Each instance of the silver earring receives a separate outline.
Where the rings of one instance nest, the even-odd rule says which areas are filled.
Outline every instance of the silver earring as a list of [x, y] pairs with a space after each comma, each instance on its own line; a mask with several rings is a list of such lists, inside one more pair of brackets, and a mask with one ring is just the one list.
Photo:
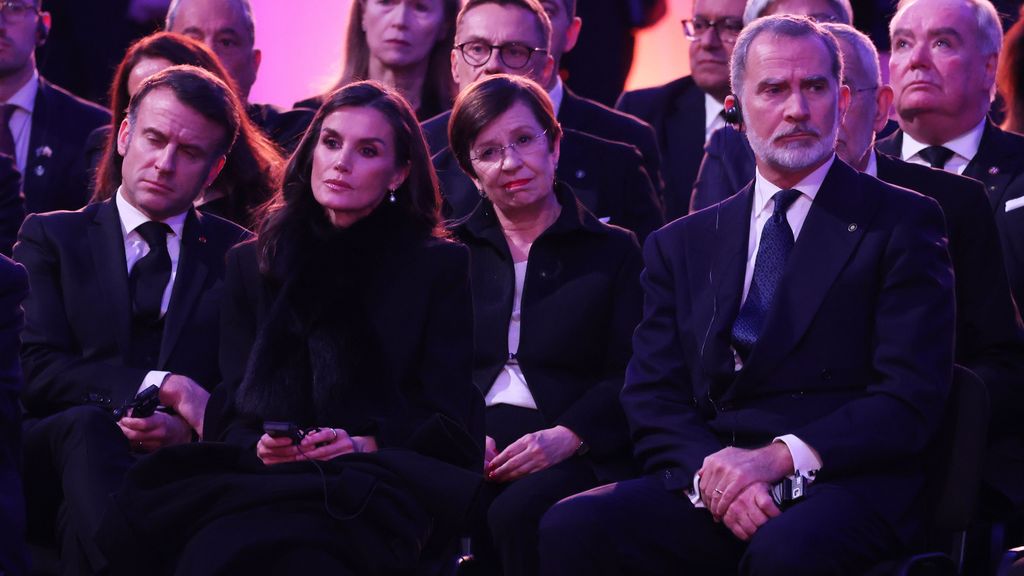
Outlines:
[[388, 199], [389, 203], [390, 203], [394, 204], [397, 200], [395, 193], [395, 189], [389, 189]]

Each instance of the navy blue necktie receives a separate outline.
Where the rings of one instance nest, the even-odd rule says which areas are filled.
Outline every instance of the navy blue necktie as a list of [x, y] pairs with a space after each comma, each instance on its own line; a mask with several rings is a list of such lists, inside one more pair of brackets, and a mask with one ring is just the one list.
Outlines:
[[172, 231], [168, 225], [160, 222], [149, 221], [139, 225], [136, 229], [149, 246], [149, 252], [135, 263], [129, 275], [129, 282], [133, 303], [133, 313], [136, 319], [146, 322], [156, 322], [160, 317], [161, 305], [164, 292], [170, 279], [171, 263], [167, 247], [167, 234]]
[[784, 270], [786, 262], [794, 244], [794, 235], [784, 214], [801, 193], [795, 189], [779, 190], [774, 196], [774, 212], [762, 229], [761, 238], [749, 291], [733, 326], [732, 335], [733, 347], [744, 361], [757, 340], [775, 297], [775, 293]]

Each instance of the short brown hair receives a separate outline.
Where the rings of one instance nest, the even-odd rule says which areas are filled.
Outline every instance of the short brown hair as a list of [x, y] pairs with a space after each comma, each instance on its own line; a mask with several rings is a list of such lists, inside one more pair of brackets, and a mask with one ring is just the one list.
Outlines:
[[470, 159], [470, 150], [482, 130], [490, 123], [517, 103], [523, 103], [529, 108], [538, 122], [546, 131], [550, 149], [554, 150], [554, 145], [561, 137], [562, 131], [554, 112], [553, 105], [547, 93], [539, 84], [525, 77], [505, 74], [497, 74], [480, 80], [467, 87], [456, 99], [448, 125], [450, 146], [462, 170], [473, 178], [477, 177]]

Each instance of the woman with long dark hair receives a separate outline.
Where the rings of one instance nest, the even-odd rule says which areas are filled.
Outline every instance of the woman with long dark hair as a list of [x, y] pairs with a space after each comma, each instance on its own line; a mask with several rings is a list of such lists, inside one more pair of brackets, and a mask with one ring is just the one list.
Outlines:
[[476, 491], [482, 463], [482, 403], [471, 382], [472, 328], [467, 249], [445, 239], [438, 223], [439, 200], [436, 179], [412, 108], [396, 93], [372, 81], [341, 88], [327, 98], [288, 164], [281, 189], [257, 239], [236, 247], [228, 256], [221, 348], [223, 380], [207, 407], [206, 436], [225, 442], [160, 453], [135, 468], [110, 520], [114, 572], [138, 570], [140, 558], [149, 557], [147, 567], [167, 566], [180, 574], [299, 573], [403, 574], [411, 571], [428, 536], [458, 525]]

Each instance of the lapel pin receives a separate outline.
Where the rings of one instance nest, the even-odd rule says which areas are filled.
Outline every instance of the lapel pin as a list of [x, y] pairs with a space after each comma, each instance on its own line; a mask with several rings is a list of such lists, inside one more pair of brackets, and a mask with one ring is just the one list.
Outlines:
[[199, 236], [198, 239], [199, 243], [204, 244], [207, 242], [207, 238], [204, 236]]
[[48, 146], [44, 145], [45, 146], [38, 147], [35, 151], [35, 155], [41, 157], [47, 158], [52, 157], [53, 153], [52, 149]]
[[849, 223], [848, 230], [850, 232], [854, 232], [857, 230], [858, 226], [856, 223], [851, 223], [850, 225]]
[[992, 175], [996, 175], [999, 174], [1000, 170], [998, 166], [993, 166], [988, 169], [988, 174]]
[[38, 165], [34, 168], [34, 172], [36, 176], [41, 176], [45, 173], [45, 169], [42, 165]]
[[578, 179], [582, 179], [586, 176], [586, 172], [582, 169], [578, 169], [575, 173], [575, 177]]

